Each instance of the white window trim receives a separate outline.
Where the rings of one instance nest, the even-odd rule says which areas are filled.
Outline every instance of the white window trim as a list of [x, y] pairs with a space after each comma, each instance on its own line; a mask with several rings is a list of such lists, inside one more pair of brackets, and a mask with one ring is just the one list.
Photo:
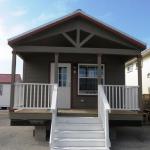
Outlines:
[[[94, 95], [98, 95], [96, 92], [95, 94], [89, 93], [80, 93], [79, 88], [79, 67], [82, 66], [98, 66], [98, 64], [80, 64], [82, 63], [78, 64], [78, 95], [92, 95], [90, 96]], [[103, 79], [103, 81], [104, 79], [103, 84], [105, 84], [105, 64], [101, 64], [101, 67], [102, 65], [104, 70], [103, 73], [103, 77], [104, 75]], [[88, 78], [86, 77], [81, 77], [84, 78]], [[90, 78], [92, 78], [91, 76]], [[93, 78], [95, 78], [94, 76]]]

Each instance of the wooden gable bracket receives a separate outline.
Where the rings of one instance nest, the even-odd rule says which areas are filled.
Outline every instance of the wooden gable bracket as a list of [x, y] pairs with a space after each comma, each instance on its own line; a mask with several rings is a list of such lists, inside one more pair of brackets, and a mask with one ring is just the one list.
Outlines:
[[73, 39], [66, 33], [62, 33], [62, 34], [70, 43], [76, 47], [77, 47], [77, 45]]
[[80, 45], [80, 29], [78, 25], [77, 29], [76, 34], [77, 32], [76, 38], [77, 46], [79, 49]]
[[95, 35], [92, 33], [88, 33], [90, 34], [81, 41], [83, 42], [80, 41], [81, 29], [78, 27], [76, 30], [76, 41], [75, 41], [65, 32], [62, 33], [63, 36], [73, 45], [74, 45], [74, 47], [80, 48], [81, 47], [93, 37]]
[[81, 47], [87, 42], [95, 35], [93, 34], [91, 34], [87, 36], [79, 45], [79, 47]]

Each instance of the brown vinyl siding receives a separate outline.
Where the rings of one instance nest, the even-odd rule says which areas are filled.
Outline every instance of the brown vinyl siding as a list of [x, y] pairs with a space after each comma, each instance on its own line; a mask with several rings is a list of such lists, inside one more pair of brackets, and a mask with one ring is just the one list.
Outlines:
[[[85, 95], [78, 95], [78, 64], [80, 63], [95, 64], [97, 63], [97, 57], [96, 55], [74, 54], [60, 54], [59, 57], [59, 62], [66, 63], [71, 63], [71, 69], [72, 67], [71, 74], [71, 102], [72, 108], [96, 108], [97, 106], [97, 96]], [[42, 54], [31, 55], [30, 53], [30, 57], [26, 56], [26, 58], [24, 62], [24, 66], [23, 81], [26, 82], [50, 83], [50, 63], [55, 61], [54, 60], [54, 56], [55, 55], [51, 54], [46, 55]], [[125, 84], [124, 64], [124, 60], [121, 56], [111, 55], [103, 55], [102, 58], [102, 63], [105, 64], [105, 84], [114, 84], [121, 85]], [[76, 69], [76, 73], [75, 74], [73, 70], [75, 67]]]
[[25, 60], [24, 61], [23, 68], [24, 66], [23, 73], [23, 82], [32, 83], [32, 82], [43, 83], [48, 83], [49, 81], [49, 60], [47, 56], [41, 56], [36, 57], [30, 57], [29, 59]]

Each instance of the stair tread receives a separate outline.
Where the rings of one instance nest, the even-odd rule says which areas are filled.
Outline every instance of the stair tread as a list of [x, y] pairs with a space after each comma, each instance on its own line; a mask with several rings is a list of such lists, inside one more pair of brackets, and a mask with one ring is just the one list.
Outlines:
[[105, 138], [103, 125], [101, 119], [97, 117], [57, 117], [54, 132], [54, 138], [53, 136], [54, 144], [54, 148], [53, 146], [52, 150], [109, 150], [109, 149], [105, 147]]
[[60, 150], [109, 150], [107, 148], [103, 147], [54, 147], [54, 150], [56, 149], [57, 150], [57, 149]]
[[79, 139], [74, 138], [70, 139], [71, 138], [62, 138], [64, 139], [60, 138], [54, 138], [54, 140], [61, 141], [105, 141], [105, 139], [104, 138], [100, 139], [92, 139], [94, 138], [90, 139], [90, 138], [87, 139], [83, 138], [85, 139], [79, 138], [81, 139], [77, 138]]
[[64, 131], [60, 130], [55, 130], [55, 133], [78, 133], [78, 132], [82, 133], [80, 132], [84, 133], [82, 132], [88, 133], [86, 132], [90, 133], [88, 132], [93, 133], [104, 133], [104, 130], [62, 130]]

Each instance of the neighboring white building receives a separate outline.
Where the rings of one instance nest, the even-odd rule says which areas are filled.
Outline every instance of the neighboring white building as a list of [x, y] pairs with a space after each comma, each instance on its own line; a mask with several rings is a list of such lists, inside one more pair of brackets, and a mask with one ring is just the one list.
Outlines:
[[[150, 94], [150, 49], [148, 49], [146, 50], [141, 53], [142, 55], [142, 83], [143, 87], [142, 85], [143, 94]], [[138, 81], [137, 68], [137, 59], [136, 58], [129, 61], [124, 65], [126, 66], [125, 68], [126, 80], [125, 78], [126, 82], [126, 85], [138, 85]]]
[[[10, 103], [10, 95], [11, 81], [11, 75], [9, 74], [0, 74], [0, 108], [5, 107], [9, 107]], [[16, 74], [16, 82], [21, 82], [21, 76], [18, 74]]]

